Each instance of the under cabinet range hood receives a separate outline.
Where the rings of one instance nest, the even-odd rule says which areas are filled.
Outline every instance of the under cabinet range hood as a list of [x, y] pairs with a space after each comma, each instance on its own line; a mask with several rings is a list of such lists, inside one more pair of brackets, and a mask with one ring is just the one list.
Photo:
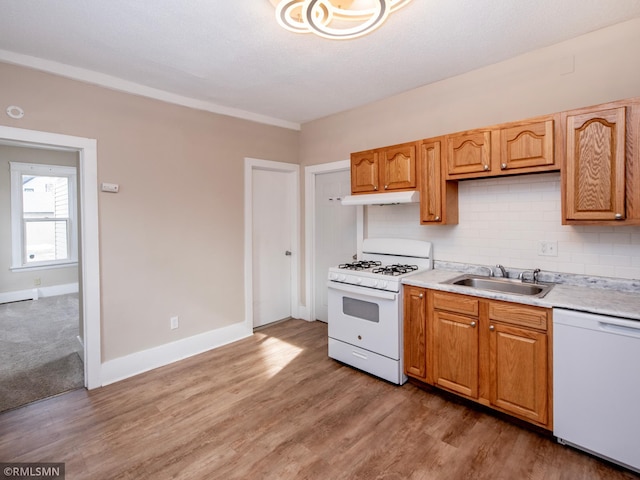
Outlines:
[[416, 203], [420, 201], [419, 192], [420, 191], [415, 190], [411, 191], [403, 191], [374, 194], [348, 195], [341, 200], [342, 205], [388, 205], [412, 203]]

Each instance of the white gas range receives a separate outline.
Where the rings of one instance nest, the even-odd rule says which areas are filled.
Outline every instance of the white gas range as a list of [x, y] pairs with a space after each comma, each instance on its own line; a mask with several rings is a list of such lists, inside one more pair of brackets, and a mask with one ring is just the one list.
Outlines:
[[432, 246], [430, 242], [405, 239], [364, 239], [361, 260], [330, 268], [328, 275], [328, 303], [329, 309], [328, 324], [330, 357], [394, 383], [402, 385], [406, 380], [403, 370], [403, 325], [402, 278], [432, 268]]

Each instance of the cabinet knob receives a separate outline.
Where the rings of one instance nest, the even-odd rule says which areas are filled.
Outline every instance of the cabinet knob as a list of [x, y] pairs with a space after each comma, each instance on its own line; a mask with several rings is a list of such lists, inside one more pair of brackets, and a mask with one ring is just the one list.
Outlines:
[[507, 168], [507, 164], [506, 163], [502, 163], [501, 166], [502, 169], [506, 169]]
[[495, 330], [495, 326], [494, 325], [490, 325], [489, 328], [490, 331], [494, 331]]
[[440, 216], [435, 216], [434, 220], [436, 221], [440, 221], [441, 220]]
[[374, 186], [374, 190], [378, 191], [376, 190], [378, 190], [378, 186], [376, 186], [378, 185]]
[[621, 220], [623, 219], [623, 215], [619, 213], [615, 214], [615, 219], [617, 220]]
[[422, 293], [421, 294], [420, 292], [419, 297], [421, 300], [424, 296], [424, 294]]
[[388, 185], [385, 185], [384, 188], [385, 190], [388, 189]]
[[490, 166], [489, 168], [489, 165], [484, 165], [484, 167], [483, 167], [485, 171], [489, 170]]
[[473, 320], [470, 324], [471, 327], [476, 327], [476, 322], [474, 321]]

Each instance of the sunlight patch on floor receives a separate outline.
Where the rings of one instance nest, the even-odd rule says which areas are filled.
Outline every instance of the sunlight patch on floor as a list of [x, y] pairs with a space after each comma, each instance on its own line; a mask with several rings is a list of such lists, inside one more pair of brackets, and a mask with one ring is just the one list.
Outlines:
[[266, 337], [258, 344], [258, 350], [262, 360], [267, 378], [271, 378], [276, 375], [298, 356], [303, 350], [303, 349], [282, 340], [272, 337]]

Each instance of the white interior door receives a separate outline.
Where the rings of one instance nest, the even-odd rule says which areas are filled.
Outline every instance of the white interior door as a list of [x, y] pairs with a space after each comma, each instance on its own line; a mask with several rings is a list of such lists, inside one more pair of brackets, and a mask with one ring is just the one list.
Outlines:
[[292, 214], [295, 200], [294, 196], [295, 174], [288, 172], [258, 169], [252, 169], [252, 215], [253, 321], [254, 327], [265, 325], [291, 316], [292, 260]]
[[315, 278], [314, 307], [316, 319], [328, 322], [327, 281], [327, 272], [329, 267], [350, 261], [357, 251], [356, 220], [356, 206], [342, 206], [340, 200], [344, 196], [350, 194], [350, 172], [346, 170], [315, 175], [316, 182], [315, 189], [315, 252]]

